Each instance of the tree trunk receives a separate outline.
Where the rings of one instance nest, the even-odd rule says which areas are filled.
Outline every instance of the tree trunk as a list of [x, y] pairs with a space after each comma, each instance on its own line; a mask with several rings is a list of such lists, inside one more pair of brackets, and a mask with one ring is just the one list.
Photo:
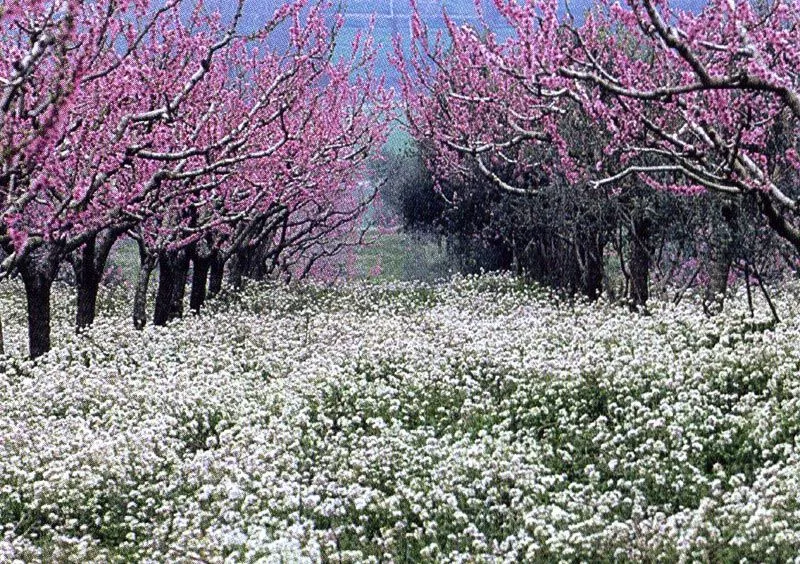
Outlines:
[[92, 280], [84, 279], [78, 282], [77, 308], [76, 311], [76, 333], [82, 329], [91, 326], [94, 322], [96, 314], [96, 305], [100, 281], [96, 279]]
[[147, 297], [150, 279], [156, 264], [156, 257], [153, 255], [144, 251], [140, 244], [140, 267], [134, 299], [133, 312], [133, 317], [134, 327], [138, 330], [142, 330], [146, 325], [147, 319], [146, 315]]
[[122, 231], [109, 229], [102, 232], [88, 240], [86, 244], [76, 253], [73, 263], [78, 294], [77, 295], [76, 327], [77, 331], [93, 324], [96, 316], [96, 308], [99, 289], [111, 250]]
[[593, 301], [598, 299], [602, 295], [604, 272], [604, 266], [602, 260], [602, 255], [598, 256], [594, 253], [587, 253], [587, 269], [584, 293], [588, 297]]
[[51, 287], [58, 270], [59, 263], [57, 250], [45, 249], [41, 252], [36, 253], [20, 263], [18, 267], [25, 287], [27, 308], [28, 325], [29, 354], [31, 359], [36, 359], [51, 350], [51, 308], [50, 303]]
[[191, 292], [190, 299], [190, 308], [193, 313], [198, 314], [205, 302], [207, 294], [207, 288], [209, 271], [211, 267], [212, 261], [211, 256], [205, 257], [195, 253], [192, 263], [193, 267]]
[[269, 259], [269, 244], [262, 242], [254, 248], [251, 253], [248, 253], [247, 268], [246, 275], [251, 279], [257, 281], [262, 281], [266, 279], [269, 274], [271, 269], [266, 266]]
[[209, 280], [208, 297], [211, 298], [215, 297], [221, 293], [223, 282], [225, 261], [220, 252], [214, 252], [211, 259]]
[[722, 312], [727, 291], [728, 280], [732, 263], [730, 252], [724, 248], [712, 250], [709, 261], [708, 280], [705, 295], [705, 302], [708, 313], [715, 314]]
[[248, 250], [243, 250], [236, 253], [230, 266], [229, 273], [229, 280], [232, 286], [237, 290], [241, 290], [244, 286], [244, 272], [247, 267], [248, 259], [247, 261]]
[[188, 252], [184, 249], [176, 251], [163, 251], [159, 256], [159, 284], [156, 299], [153, 323], [157, 326], [164, 326], [169, 321], [182, 316], [182, 306], [189, 263], [188, 258]]
[[584, 295], [593, 301], [599, 299], [602, 294], [604, 274], [603, 253], [604, 243], [596, 236], [584, 245], [578, 244], [583, 247], [579, 252], [583, 255], [581, 279], [581, 284]]
[[633, 219], [630, 246], [630, 259], [629, 264], [631, 283], [630, 287], [631, 309], [635, 311], [644, 311], [649, 297], [649, 275], [651, 256], [651, 246], [650, 242], [651, 232], [651, 223], [649, 218]]
[[159, 277], [153, 320], [154, 325], [159, 326], [165, 326], [169, 318], [169, 316], [173, 293], [174, 277], [174, 272], [167, 253], [163, 251], [159, 257], [158, 263]]
[[46, 276], [34, 275], [23, 275], [26, 294], [28, 322], [29, 349], [30, 359], [36, 359], [51, 350], [51, 319], [50, 300], [52, 280], [48, 280]]
[[77, 288], [76, 331], [89, 326], [93, 323], [95, 316], [97, 294], [99, 289], [100, 278], [96, 275], [94, 262], [97, 237], [91, 237], [82, 248], [75, 252], [73, 267], [75, 274], [75, 281]]
[[190, 254], [188, 250], [183, 249], [177, 252], [174, 264], [174, 277], [170, 307], [169, 320], [179, 319], [183, 317], [183, 306], [190, 264]]
[[712, 238], [710, 242], [711, 246], [708, 259], [708, 282], [705, 293], [704, 306], [707, 313], [712, 315], [722, 312], [728, 286], [728, 281], [735, 252], [737, 231], [736, 226], [736, 210], [733, 204], [725, 203], [721, 207], [721, 217], [714, 221]]

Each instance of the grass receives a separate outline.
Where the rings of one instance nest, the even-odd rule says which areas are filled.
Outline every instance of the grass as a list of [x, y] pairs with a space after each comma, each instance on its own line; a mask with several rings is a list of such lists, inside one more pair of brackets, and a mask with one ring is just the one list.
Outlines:
[[366, 276], [375, 265], [379, 265], [381, 273], [376, 277], [378, 281], [401, 280], [418, 280], [431, 282], [437, 279], [446, 278], [452, 274], [452, 263], [443, 246], [440, 245], [432, 238], [399, 232], [380, 235], [372, 245], [365, 247], [358, 252], [358, 269], [362, 276]]
[[[369, 237], [375, 242], [358, 250], [356, 266], [360, 276], [364, 278], [374, 278], [378, 281], [418, 280], [431, 282], [438, 279], [448, 278], [452, 273], [453, 264], [444, 247], [438, 244], [433, 238], [400, 232], [380, 234]], [[109, 269], [116, 271], [121, 279], [131, 286], [136, 283], [139, 269], [139, 255], [136, 243], [129, 239], [122, 239], [114, 246], [109, 261]], [[371, 272], [377, 264], [381, 273], [377, 276], [372, 276]], [[156, 271], [150, 285], [156, 286], [158, 280]]]

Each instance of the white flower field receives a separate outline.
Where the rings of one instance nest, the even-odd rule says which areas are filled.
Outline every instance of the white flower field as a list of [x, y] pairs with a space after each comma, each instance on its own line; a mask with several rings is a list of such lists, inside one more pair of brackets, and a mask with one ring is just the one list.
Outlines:
[[332, 289], [308, 285], [289, 289], [259, 284], [211, 304], [204, 315], [139, 332], [132, 329], [126, 300], [106, 293], [101, 317], [92, 329], [76, 337], [71, 328], [71, 293], [63, 289], [55, 295], [54, 350], [37, 361], [24, 360], [25, 341], [23, 292], [10, 282], [0, 289], [0, 303], [8, 355], [0, 358], [0, 561], [307, 562], [726, 561], [800, 561], [800, 287], [789, 285], [774, 297], [784, 321], [773, 327], [763, 303], [751, 320], [744, 295], [733, 298], [724, 314], [708, 319], [696, 303], [652, 303], [652, 316], [633, 315], [616, 305], [566, 302], [504, 276], [455, 278], [441, 285], [353, 283]]

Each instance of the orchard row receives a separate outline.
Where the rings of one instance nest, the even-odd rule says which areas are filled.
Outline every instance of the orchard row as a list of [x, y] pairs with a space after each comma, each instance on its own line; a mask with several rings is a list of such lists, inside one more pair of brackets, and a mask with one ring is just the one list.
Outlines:
[[[778, 251], [794, 266], [800, 244], [797, 135], [800, 116], [800, 7], [794, 2], [751, 3], [745, 0], [711, 0], [699, 11], [682, 13], [665, 0], [602, 1], [578, 21], [555, 0], [493, 0], [506, 25], [501, 37], [490, 27], [476, 3], [478, 25], [461, 25], [445, 15], [445, 32], [430, 31], [413, 1], [408, 46], [397, 36], [391, 58], [398, 73], [400, 95], [397, 99], [374, 70], [379, 53], [368, 32], [356, 36], [345, 56], [335, 55], [343, 21], [330, 1], [295, 0], [284, 4], [256, 30], [242, 31], [242, 0], [229, 18], [207, 11], [203, 2], [9, 0], [0, 13], [3, 59], [0, 63], [0, 119], [4, 144], [0, 159], [0, 238], [4, 251], [0, 277], [19, 273], [28, 298], [30, 353], [36, 357], [49, 349], [49, 290], [60, 266], [69, 259], [76, 273], [79, 306], [75, 325], [85, 328], [94, 321], [97, 288], [112, 245], [122, 236], [134, 237], [140, 247], [140, 274], [133, 306], [135, 326], [145, 326], [147, 289], [154, 269], [160, 272], [154, 320], [159, 325], [180, 314], [190, 265], [193, 273], [192, 307], [199, 310], [208, 294], [216, 294], [226, 267], [235, 286], [242, 276], [294, 278], [330, 275], [333, 257], [362, 242], [363, 215], [375, 191], [367, 175], [369, 163], [383, 145], [396, 104], [404, 108], [407, 128], [419, 145], [440, 192], [455, 208], [468, 204], [446, 185], [479, 178], [479, 191], [494, 190], [521, 201], [545, 202], [542, 214], [555, 213], [543, 194], [582, 195], [571, 237], [531, 230], [518, 245], [527, 250], [550, 236], [560, 250], [536, 260], [546, 270], [569, 254], [588, 296], [597, 297], [603, 277], [603, 258], [611, 237], [599, 228], [605, 217], [592, 203], [614, 200], [626, 222], [629, 296], [635, 307], [645, 307], [655, 251], [651, 193], [713, 194], [718, 211], [692, 236], [710, 245], [709, 296], [724, 295], [740, 242], [752, 235], [738, 227], [736, 217], [782, 241]], [[520, 220], [535, 226], [537, 217]]]
[[302, 277], [331, 267], [327, 259], [359, 241], [364, 211], [373, 197], [364, 179], [367, 159], [386, 137], [390, 95], [374, 72], [375, 50], [368, 33], [355, 38], [348, 55], [333, 57], [342, 20], [329, 21], [329, 3], [285, 2], [259, 29], [245, 33], [241, 28], [243, 1], [239, 0], [230, 19], [208, 11], [202, 2], [28, 0], [7, 2], [0, 10], [2, 43], [0, 119], [4, 144], [0, 164], [0, 239], [6, 252], [2, 273], [18, 272], [24, 281], [28, 302], [31, 357], [50, 349], [50, 287], [64, 261], [71, 261], [76, 274], [79, 304], [76, 323], [80, 329], [94, 322], [98, 289], [112, 245], [125, 234], [137, 240], [142, 261], [134, 306], [134, 324], [144, 326], [148, 283], [157, 264], [161, 274], [154, 322], [160, 325], [179, 313], [190, 263], [198, 280], [192, 307], [201, 307], [210, 280], [212, 294], [218, 291], [222, 269], [230, 260], [239, 274], [260, 268], [285, 277]]

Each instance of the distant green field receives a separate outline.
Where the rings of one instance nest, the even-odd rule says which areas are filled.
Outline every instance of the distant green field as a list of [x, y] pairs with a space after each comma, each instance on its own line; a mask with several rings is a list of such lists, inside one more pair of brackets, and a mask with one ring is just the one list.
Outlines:
[[432, 238], [418, 237], [405, 233], [381, 234], [373, 244], [362, 248], [358, 253], [358, 263], [360, 272], [365, 276], [375, 264], [380, 265], [381, 273], [377, 280], [408, 280], [433, 281], [440, 278], [447, 278], [452, 272], [452, 264], [447, 255], [443, 246], [438, 245]]
[[[378, 280], [412, 280], [431, 281], [449, 276], [453, 265], [446, 254], [444, 247], [440, 247], [433, 239], [399, 232], [388, 234], [376, 234], [368, 239], [372, 242], [357, 251], [357, 268], [361, 277], [368, 277], [376, 265], [380, 266], [381, 275], [374, 277]], [[122, 240], [114, 247], [109, 266], [118, 269], [118, 274], [129, 284], [134, 284], [138, 276], [139, 262], [138, 250], [133, 240]]]

